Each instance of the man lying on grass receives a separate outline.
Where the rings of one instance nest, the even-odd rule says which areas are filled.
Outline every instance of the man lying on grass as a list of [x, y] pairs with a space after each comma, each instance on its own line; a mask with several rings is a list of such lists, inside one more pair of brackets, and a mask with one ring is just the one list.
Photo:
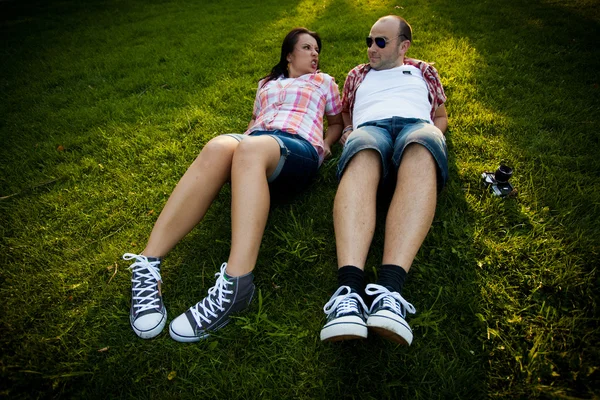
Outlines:
[[[367, 39], [369, 63], [357, 66], [349, 72], [344, 86], [342, 115], [346, 126], [341, 141], [346, 143], [338, 165], [339, 186], [334, 203], [334, 226], [337, 246], [339, 287], [324, 307], [328, 319], [321, 332], [321, 341], [335, 341], [367, 337], [369, 329], [398, 343], [411, 344], [413, 336], [406, 319], [406, 313], [415, 313], [415, 308], [400, 295], [408, 271], [432, 223], [436, 207], [437, 193], [445, 184], [448, 178], [447, 151], [444, 135], [447, 125], [447, 115], [444, 104], [446, 98], [436, 70], [425, 62], [404, 57], [412, 42], [412, 27], [403, 19], [396, 16], [387, 16], [378, 20], [373, 26]], [[384, 253], [376, 284], [364, 285], [364, 267], [375, 229], [377, 192], [380, 188], [388, 184], [395, 185], [386, 220]], [[373, 300], [367, 307], [366, 296]]]

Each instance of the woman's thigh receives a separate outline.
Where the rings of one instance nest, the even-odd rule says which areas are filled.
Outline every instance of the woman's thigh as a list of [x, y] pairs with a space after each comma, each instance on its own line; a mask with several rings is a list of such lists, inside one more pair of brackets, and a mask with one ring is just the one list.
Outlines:
[[319, 160], [318, 153], [310, 143], [304, 139], [298, 136], [279, 131], [272, 132], [260, 132], [254, 133], [250, 136], [268, 136], [276, 141], [279, 146], [279, 159], [276, 167], [272, 174], [269, 175], [268, 180], [272, 191], [298, 192], [307, 187], [317, 174], [319, 166]]

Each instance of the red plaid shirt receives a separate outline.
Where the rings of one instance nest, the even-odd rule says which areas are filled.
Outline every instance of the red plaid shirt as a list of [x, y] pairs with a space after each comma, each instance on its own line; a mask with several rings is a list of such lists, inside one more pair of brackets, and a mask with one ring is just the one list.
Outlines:
[[[446, 97], [438, 74], [435, 68], [423, 61], [409, 58], [404, 58], [404, 65], [410, 65], [420, 69], [427, 86], [429, 93], [429, 101], [432, 107], [430, 113], [431, 118], [433, 121], [436, 109], [446, 101]], [[342, 112], [348, 112], [352, 121], [352, 114], [355, 102], [356, 91], [371, 68], [369, 64], [361, 64], [350, 71], [347, 76], [344, 86], [342, 104]]]

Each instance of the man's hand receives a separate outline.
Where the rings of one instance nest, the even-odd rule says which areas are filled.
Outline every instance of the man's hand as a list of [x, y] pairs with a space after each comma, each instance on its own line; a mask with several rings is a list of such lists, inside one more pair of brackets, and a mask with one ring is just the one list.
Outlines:
[[344, 146], [349, 136], [353, 131], [352, 129], [348, 129], [350, 130], [345, 130], [345, 131], [341, 137], [339, 141], [342, 146]]
[[349, 135], [352, 133], [353, 129], [352, 123], [352, 119], [349, 112], [344, 112], [343, 110], [342, 115], [342, 116], [344, 124], [344, 128], [342, 131], [342, 135], [339, 141], [342, 146], [344, 146], [346, 141], [347, 141]]

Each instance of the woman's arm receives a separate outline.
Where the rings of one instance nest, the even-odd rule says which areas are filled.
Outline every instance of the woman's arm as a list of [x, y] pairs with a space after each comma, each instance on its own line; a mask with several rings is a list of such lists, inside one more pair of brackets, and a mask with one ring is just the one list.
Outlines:
[[325, 158], [329, 158], [331, 155], [331, 148], [340, 138], [343, 126], [343, 120], [341, 114], [335, 114], [337, 115], [327, 116], [327, 120], [328, 126], [324, 138], [324, 146]]
[[252, 119], [251, 120], [248, 125], [247, 130], [251, 128], [254, 124], [255, 123], [255, 119], [254, 118]]

